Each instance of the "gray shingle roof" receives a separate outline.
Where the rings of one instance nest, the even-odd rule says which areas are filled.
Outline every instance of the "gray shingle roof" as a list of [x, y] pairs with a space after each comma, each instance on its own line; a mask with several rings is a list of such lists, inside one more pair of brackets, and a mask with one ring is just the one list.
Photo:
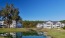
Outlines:
[[[50, 21], [54, 24], [53, 25], [57, 23], [58, 22], [60, 21]], [[49, 21], [44, 21], [44, 23], [48, 22]]]

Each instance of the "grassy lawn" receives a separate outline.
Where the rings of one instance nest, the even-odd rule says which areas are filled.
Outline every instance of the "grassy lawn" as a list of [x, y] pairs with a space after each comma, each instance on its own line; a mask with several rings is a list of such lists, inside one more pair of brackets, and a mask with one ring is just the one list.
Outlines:
[[27, 32], [29, 30], [26, 28], [0, 28], [0, 33], [3, 32]]
[[55, 38], [65, 38], [65, 30], [61, 30], [53, 29], [48, 31], [48, 35], [49, 35]]
[[[48, 33], [46, 34], [54, 38], [65, 38], [65, 30], [61, 29], [46, 29], [45, 31]], [[43, 31], [43, 30], [42, 29], [42, 31]]]
[[1, 36], [0, 36], [0, 38], [5, 38]]

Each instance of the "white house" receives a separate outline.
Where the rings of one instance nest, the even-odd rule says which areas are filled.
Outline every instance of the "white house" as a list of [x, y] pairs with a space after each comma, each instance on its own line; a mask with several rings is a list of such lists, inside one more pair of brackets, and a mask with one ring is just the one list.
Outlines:
[[47, 21], [49, 22], [43, 23], [43, 28], [51, 28], [53, 24], [51, 21]]
[[10, 28], [16, 28], [16, 21], [12, 20], [12, 25], [11, 23]]
[[[12, 20], [12, 24], [10, 24], [10, 28], [16, 28], [17, 26], [16, 21], [14, 20]], [[5, 27], [7, 27], [7, 24], [4, 24], [4, 21], [0, 21], [0, 28]], [[21, 24], [18, 25], [21, 27]]]
[[4, 21], [0, 21], [0, 25], [3, 25], [4, 23]]
[[55, 28], [60, 28], [65, 26], [65, 24], [58, 21], [45, 21], [45, 22], [41, 24], [39, 23], [35, 26], [38, 28], [43, 28], [41, 27], [46, 28], [50, 28], [48, 29]]
[[43, 25], [39, 23], [38, 23], [36, 27], [39, 28], [43, 28]]
[[0, 28], [5, 27], [6, 24], [3, 23], [5, 22], [0, 20]]

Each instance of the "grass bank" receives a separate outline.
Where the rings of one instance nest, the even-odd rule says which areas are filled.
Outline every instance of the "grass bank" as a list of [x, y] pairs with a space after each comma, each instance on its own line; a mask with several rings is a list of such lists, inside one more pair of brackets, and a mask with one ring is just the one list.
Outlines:
[[5, 38], [1, 36], [0, 36], [0, 38]]
[[26, 28], [0, 28], [0, 33], [3, 32], [25, 32], [30, 31]]
[[43, 31], [47, 32], [47, 35], [52, 37], [55, 38], [65, 38], [65, 30], [61, 29], [45, 29], [47, 30], [41, 29], [43, 30], [39, 30], [41, 31], [45, 32]]

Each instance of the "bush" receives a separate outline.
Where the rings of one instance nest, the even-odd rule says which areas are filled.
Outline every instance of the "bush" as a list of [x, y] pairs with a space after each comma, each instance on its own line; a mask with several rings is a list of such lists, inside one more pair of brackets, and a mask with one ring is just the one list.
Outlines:
[[62, 28], [65, 29], [65, 26]]

